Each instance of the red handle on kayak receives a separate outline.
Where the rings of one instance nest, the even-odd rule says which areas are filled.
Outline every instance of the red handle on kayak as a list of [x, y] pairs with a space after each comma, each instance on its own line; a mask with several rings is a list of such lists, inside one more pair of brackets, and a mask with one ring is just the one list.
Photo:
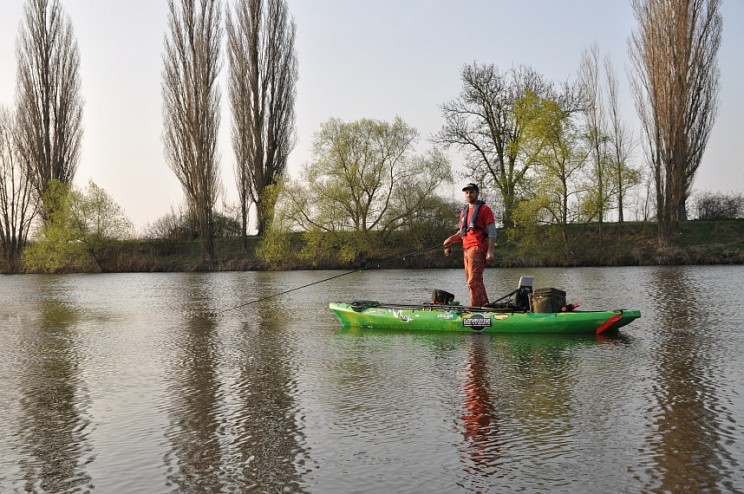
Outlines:
[[598, 335], [608, 329], [612, 326], [622, 318], [622, 313], [618, 313], [610, 317], [604, 324], [597, 328], [596, 333]]

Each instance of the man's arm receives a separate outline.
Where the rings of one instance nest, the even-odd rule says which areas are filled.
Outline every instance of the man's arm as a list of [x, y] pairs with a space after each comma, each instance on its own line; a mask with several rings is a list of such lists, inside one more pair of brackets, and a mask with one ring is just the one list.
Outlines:
[[443, 243], [444, 247], [448, 247], [455, 243], [459, 242], [463, 239], [462, 238], [459, 232], [458, 232], [447, 238]]
[[493, 259], [493, 251], [496, 243], [497, 231], [494, 223], [488, 223], [487, 226], [487, 237], [488, 247], [486, 255], [486, 261]]
[[461, 235], [457, 233], [447, 238], [443, 243], [444, 247], [445, 247], [444, 252], [444, 253], [448, 257], [451, 252], [450, 246], [455, 243], [460, 242], [462, 239]]

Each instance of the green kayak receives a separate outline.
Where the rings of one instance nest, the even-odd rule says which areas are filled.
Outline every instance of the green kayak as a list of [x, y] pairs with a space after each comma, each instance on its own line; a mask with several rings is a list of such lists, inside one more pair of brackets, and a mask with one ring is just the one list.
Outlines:
[[435, 304], [408, 305], [379, 303], [373, 300], [349, 303], [330, 303], [329, 308], [344, 326], [369, 328], [496, 333], [590, 334], [608, 334], [640, 317], [640, 310], [578, 311], [537, 313], [528, 311], [510, 311], [502, 309]]

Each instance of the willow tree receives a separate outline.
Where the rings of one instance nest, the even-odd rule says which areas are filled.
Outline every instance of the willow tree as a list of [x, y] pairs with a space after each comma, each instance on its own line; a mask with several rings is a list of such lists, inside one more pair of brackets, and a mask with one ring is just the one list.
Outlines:
[[19, 154], [17, 127], [12, 113], [4, 107], [0, 107], [0, 245], [4, 272], [16, 272], [20, 269], [21, 261], [21, 254], [26, 243], [35, 211], [36, 202], [33, 197], [33, 190], [26, 169], [22, 166]]
[[386, 243], [393, 232], [406, 230], [411, 231], [411, 224], [422, 218], [435, 207], [435, 192], [440, 185], [451, 180], [451, 166], [446, 156], [435, 148], [422, 155], [414, 153], [419, 133], [397, 117], [393, 122], [364, 119], [349, 123], [336, 119], [331, 119], [322, 125], [315, 138], [312, 162], [303, 169], [303, 182], [288, 183], [285, 193], [286, 199], [284, 214], [290, 217], [299, 228], [308, 232], [310, 237], [317, 233], [322, 237], [344, 243], [351, 257], [367, 254], [377, 241]]
[[219, 0], [183, 0], [178, 7], [175, 0], [169, 0], [169, 34], [165, 38], [164, 66], [162, 88], [164, 103], [164, 143], [167, 162], [178, 178], [185, 194], [189, 213], [197, 226], [202, 249], [202, 258], [211, 258], [214, 253], [213, 235], [214, 225], [214, 209], [219, 187], [217, 148], [220, 96], [217, 78], [221, 67], [220, 50], [222, 40], [221, 9]]
[[[83, 131], [82, 124], [83, 101], [80, 92], [79, 53], [71, 22], [64, 12], [58, 0], [28, 0], [24, 7], [24, 16], [19, 32], [17, 47], [17, 111], [20, 154], [38, 199], [43, 197], [52, 180], [71, 184], [77, 168]], [[42, 215], [46, 219], [50, 212], [42, 207]]]
[[700, 164], [717, 112], [719, 88], [719, 73], [717, 54], [721, 42], [722, 20], [720, 13], [720, 0], [631, 0], [638, 27], [630, 39], [630, 54], [634, 69], [634, 89], [637, 109], [640, 117], [655, 184], [657, 216], [661, 243], [668, 241], [674, 221], [686, 220], [686, 204], [696, 172]]
[[296, 26], [289, 14], [286, 0], [238, 0], [232, 13], [229, 9], [226, 22], [229, 69], [229, 94], [232, 113], [232, 140], [236, 161], [235, 165], [237, 188], [241, 205], [242, 237], [245, 245], [250, 205], [256, 205], [258, 234], [262, 234], [273, 217], [277, 194], [275, 188], [284, 174], [288, 156], [294, 145], [295, 104], [296, 84], [298, 74], [295, 41]]

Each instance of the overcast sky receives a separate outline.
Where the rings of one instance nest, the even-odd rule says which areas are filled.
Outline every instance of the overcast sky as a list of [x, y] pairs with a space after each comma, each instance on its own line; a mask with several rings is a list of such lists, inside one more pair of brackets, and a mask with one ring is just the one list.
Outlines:
[[[296, 105], [297, 144], [289, 159], [289, 174], [297, 176], [302, 165], [310, 160], [313, 135], [332, 116], [347, 121], [369, 118], [391, 121], [396, 115], [420, 131], [422, 148], [427, 146], [426, 139], [443, 125], [440, 105], [458, 96], [461, 89], [460, 72], [466, 62], [492, 63], [501, 69], [527, 64], [555, 83], [575, 78], [582, 52], [595, 42], [602, 56], [610, 56], [622, 86], [624, 115], [635, 136], [641, 134], [627, 82], [627, 39], [636, 25], [628, 0], [458, 0], [287, 0], [297, 26], [297, 50], [300, 72]], [[83, 187], [91, 178], [117, 201], [140, 229], [183, 203], [181, 187], [163, 159], [161, 101], [162, 46], [167, 26], [167, 0], [61, 0], [71, 20], [80, 49], [85, 135], [75, 183]], [[718, 56], [721, 73], [720, 111], [693, 188], [703, 191], [744, 192], [744, 5], [744, 0], [723, 0], [723, 42]], [[0, 103], [11, 107], [15, 92], [15, 48], [24, 0], [0, 0]], [[226, 201], [235, 203], [233, 157], [229, 136], [229, 113], [223, 112], [219, 153]], [[459, 188], [455, 184], [449, 193], [460, 198]], [[227, 108], [227, 92], [223, 84], [223, 106]], [[457, 164], [459, 156], [453, 150], [449, 154]]]

